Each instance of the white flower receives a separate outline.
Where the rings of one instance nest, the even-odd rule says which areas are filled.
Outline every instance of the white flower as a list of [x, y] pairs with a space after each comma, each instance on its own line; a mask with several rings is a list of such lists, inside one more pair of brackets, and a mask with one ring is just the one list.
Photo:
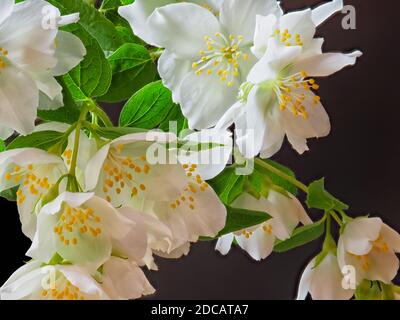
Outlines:
[[38, 261], [33, 261], [18, 269], [0, 289], [0, 299], [3, 300], [109, 300], [110, 298], [95, 279], [84, 268], [72, 265], [50, 265], [41, 267], [42, 263]]
[[290, 238], [294, 230], [299, 223], [306, 224], [313, 223], [310, 219], [299, 201], [292, 195], [287, 196], [272, 190], [271, 190], [267, 198], [262, 197], [258, 200], [249, 194], [242, 194], [232, 205], [233, 207], [259, 211], [264, 211], [273, 218], [260, 225], [239, 232], [234, 234], [229, 234], [219, 238], [216, 246], [216, 250], [225, 255], [229, 252], [234, 238], [239, 246], [249, 254], [254, 259], [258, 261], [266, 258], [272, 253], [276, 238], [282, 240], [286, 240]]
[[2, 138], [6, 138], [15, 130], [23, 134], [27, 134], [33, 131], [36, 111], [40, 103], [38, 98], [45, 100], [44, 107], [50, 108], [59, 107], [62, 101], [61, 94], [61, 87], [54, 78], [67, 72], [81, 61], [86, 52], [82, 42], [75, 35], [57, 30], [58, 26], [75, 22], [80, 15], [73, 15], [61, 18], [59, 10], [43, 0], [29, 0], [15, 4], [13, 0], [3, 0], [1, 4], [0, 23], [0, 120]]
[[156, 9], [147, 21], [148, 28], [150, 37], [157, 45], [166, 49], [159, 60], [158, 70], [165, 86], [169, 88], [173, 94], [174, 101], [181, 104], [183, 113], [188, 120], [190, 129], [205, 129], [213, 126], [224, 113], [235, 101], [240, 84], [245, 80], [250, 68], [255, 64], [255, 58], [249, 50], [253, 42], [256, 14], [280, 14], [281, 10], [275, 0], [223, 0], [218, 18], [208, 10], [198, 5], [187, 3], [172, 4]]
[[116, 257], [111, 257], [102, 267], [101, 271], [97, 272], [93, 275], [84, 268], [73, 265], [50, 265], [44, 266], [40, 261], [33, 261], [28, 263], [15, 272], [0, 289], [0, 300], [99, 300], [136, 299], [142, 296], [154, 293], [154, 289], [147, 280], [143, 272], [134, 262]]
[[382, 222], [381, 218], [370, 218], [363, 217], [357, 218], [346, 224], [345, 228], [339, 239], [338, 246], [338, 260], [341, 268], [348, 265], [353, 266], [356, 270], [356, 280], [359, 284], [363, 279], [381, 281], [388, 284], [392, 281], [397, 274], [399, 267], [399, 261], [396, 255], [400, 250], [400, 235], [394, 230]]
[[303, 273], [300, 281], [297, 299], [300, 300], [304, 300], [309, 292], [313, 300], [350, 300], [354, 294], [354, 290], [350, 289], [344, 289], [342, 285], [343, 275], [340, 270], [336, 256], [330, 251], [323, 259], [317, 267], [316, 265], [316, 257], [308, 264]]
[[237, 136], [237, 144], [242, 154], [248, 158], [252, 158], [260, 153], [262, 158], [267, 158], [275, 154], [281, 148], [285, 135], [299, 154], [308, 150], [307, 143], [307, 138], [326, 136], [330, 131], [330, 123], [328, 115], [320, 102], [320, 97], [314, 93], [319, 87], [311, 77], [324, 77], [332, 74], [349, 65], [354, 65], [361, 52], [356, 51], [349, 54], [335, 53], [322, 53], [323, 39], [314, 39], [316, 23], [320, 23], [326, 17], [338, 10], [337, 0], [317, 11], [307, 10], [286, 14], [279, 19], [272, 15], [265, 17], [258, 17], [257, 33], [253, 51], [261, 58], [250, 72], [247, 78], [248, 82], [242, 85], [239, 99], [216, 125], [220, 128], [225, 128], [235, 123], [235, 132]]
[[39, 261], [48, 262], [57, 253], [66, 260], [74, 264], [86, 267], [91, 270], [95, 270], [107, 261], [110, 257], [112, 252], [139, 262], [144, 255], [148, 244], [142, 221], [129, 218], [120, 213], [107, 202], [91, 193], [76, 193], [64, 192], [53, 201], [45, 205], [38, 214], [37, 231], [27, 255]]
[[68, 172], [62, 158], [38, 149], [30, 148], [19, 149], [11, 150], [0, 153], [0, 191], [4, 191], [13, 187], [18, 186], [17, 197], [17, 204], [23, 231], [25, 235], [32, 239], [36, 230], [36, 215], [40, 209], [42, 201], [51, 188], [56, 184], [60, 177]]
[[[132, 29], [136, 35], [145, 41], [149, 44], [156, 46], [158, 46], [151, 37], [148, 24], [148, 20], [151, 15], [157, 8], [170, 4], [178, 3], [183, 1], [177, 0], [136, 0], [133, 4], [119, 7], [118, 11], [120, 15], [126, 19], [130, 24]], [[220, 7], [223, 0], [193, 0], [185, 2], [197, 4], [201, 6], [206, 9], [210, 10], [213, 14], [218, 15], [219, 13]]]
[[155, 293], [155, 289], [151, 285], [144, 274], [140, 267], [134, 262], [124, 259], [112, 257], [103, 265], [102, 272], [102, 288], [112, 300], [119, 300], [136, 299], [141, 297], [144, 295], [149, 295]]
[[[216, 194], [197, 172], [197, 164], [180, 164], [174, 154], [167, 151], [162, 142], [176, 142], [176, 137], [170, 134], [154, 133], [139, 133], [121, 137], [102, 147], [98, 152], [88, 163], [86, 173], [86, 187], [107, 200], [116, 207], [129, 206], [142, 213], [148, 235], [149, 245], [152, 250], [164, 252], [168, 254], [185, 244], [197, 241], [200, 236], [214, 236], [224, 227], [226, 218], [226, 210]], [[159, 160], [165, 162], [154, 162], [153, 152], [160, 157], [164, 153], [168, 158]]]
[[[23, 231], [26, 236], [32, 239], [36, 231], [36, 217], [42, 206], [43, 199], [51, 192], [52, 187], [58, 183], [60, 178], [68, 173], [71, 162], [75, 131], [68, 137], [69, 142], [66, 149], [61, 157], [49, 153], [39, 149], [31, 148], [23, 148], [5, 151], [0, 154], [0, 192], [17, 186], [17, 204]], [[84, 188], [84, 180], [83, 175], [87, 162], [92, 154], [95, 143], [91, 140], [83, 132], [80, 136], [80, 142], [77, 160], [76, 174], [78, 183]], [[45, 125], [36, 127], [35, 130], [55, 129], [58, 125], [54, 123], [48, 123]], [[59, 190], [64, 191], [66, 186], [65, 180], [60, 181]]]

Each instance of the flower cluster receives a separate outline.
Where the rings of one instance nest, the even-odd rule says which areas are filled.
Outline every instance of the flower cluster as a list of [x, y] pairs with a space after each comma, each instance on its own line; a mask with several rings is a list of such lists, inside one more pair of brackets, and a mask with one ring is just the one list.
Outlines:
[[[321, 252], [307, 265], [300, 281], [298, 299], [305, 299], [309, 292], [313, 299], [348, 299], [352, 298], [397, 299], [400, 294], [393, 282], [399, 269], [400, 235], [377, 218], [365, 217], [350, 218], [346, 212], [349, 207], [326, 191], [322, 179], [306, 185], [298, 181], [291, 170], [268, 159], [280, 150], [285, 138], [300, 155], [308, 150], [307, 139], [326, 136], [330, 131], [329, 117], [321, 103], [316, 78], [328, 76], [356, 63], [362, 52], [326, 53], [322, 49], [324, 39], [315, 37], [317, 27], [343, 8], [343, 0], [333, 0], [313, 9], [285, 13], [276, 0], [137, 0], [124, 7], [113, 1], [104, 1], [99, 9], [83, 1], [65, 4], [69, 0], [27, 0], [17, 3], [13, 0], [2, 0], [0, 4], [0, 136], [5, 142], [0, 153], [0, 193], [16, 201], [23, 232], [32, 242], [26, 255], [32, 259], [13, 274], [0, 289], [0, 299], [44, 299], [73, 300], [96, 299], [135, 299], [156, 292], [141, 269], [157, 270], [157, 258], [177, 259], [189, 253], [191, 244], [201, 240], [216, 240], [216, 250], [225, 256], [235, 244], [259, 262], [276, 252], [284, 252], [325, 236]], [[124, 102], [118, 126], [113, 124], [98, 102]], [[299, 189], [307, 195], [307, 208], [320, 210], [324, 213], [314, 221], [296, 196]], [[162, 132], [168, 122], [174, 122], [167, 133]], [[338, 227], [338, 238], [333, 231], [335, 221]]]

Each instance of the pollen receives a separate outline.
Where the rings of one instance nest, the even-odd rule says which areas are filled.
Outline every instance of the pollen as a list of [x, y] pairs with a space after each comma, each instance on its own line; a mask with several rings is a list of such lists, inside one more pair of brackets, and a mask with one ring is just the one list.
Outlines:
[[201, 75], [204, 73], [207, 75], [211, 75], [216, 74], [219, 78], [221, 82], [227, 83], [227, 87], [233, 87], [236, 82], [235, 78], [240, 75], [239, 67], [242, 62], [249, 60], [249, 54], [243, 51], [245, 46], [244, 42], [244, 37], [241, 35], [237, 36], [233, 35], [226, 36], [219, 32], [216, 32], [214, 37], [206, 36], [204, 38], [206, 49], [199, 51], [200, 59], [192, 63], [192, 68], [196, 75]]
[[310, 110], [315, 107], [320, 103], [320, 97], [314, 94], [311, 90], [318, 90], [319, 86], [314, 79], [308, 79], [308, 74], [304, 71], [300, 71], [300, 72], [278, 80], [276, 83], [274, 90], [278, 98], [278, 106], [280, 111], [287, 111], [292, 113], [296, 117], [300, 117], [306, 120], [308, 119]]

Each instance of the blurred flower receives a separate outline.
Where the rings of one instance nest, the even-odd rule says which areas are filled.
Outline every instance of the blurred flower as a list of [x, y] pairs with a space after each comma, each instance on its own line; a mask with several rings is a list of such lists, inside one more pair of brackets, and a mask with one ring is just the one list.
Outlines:
[[79, 38], [69, 33], [58, 30], [59, 26], [76, 22], [79, 18], [78, 14], [61, 17], [59, 10], [43, 0], [29, 0], [17, 3], [13, 0], [3, 0], [0, 5], [0, 127], [1, 138], [5, 139], [15, 130], [22, 134], [27, 134], [33, 131], [37, 108], [42, 107], [48, 109], [52, 109], [62, 106], [62, 89], [54, 77], [64, 74], [78, 64], [86, 53], [85, 48]]
[[243, 230], [234, 234], [232, 233], [219, 238], [216, 246], [216, 250], [225, 255], [229, 252], [233, 241], [236, 240], [237, 244], [244, 250], [254, 259], [259, 261], [268, 257], [272, 252], [276, 239], [282, 240], [286, 240], [290, 238], [295, 228], [300, 222], [305, 225], [313, 222], [310, 219], [299, 201], [292, 195], [285, 195], [275, 191], [271, 190], [267, 198], [262, 197], [258, 200], [249, 194], [243, 194], [232, 203], [232, 207], [265, 212], [271, 216], [272, 218], [257, 226]]

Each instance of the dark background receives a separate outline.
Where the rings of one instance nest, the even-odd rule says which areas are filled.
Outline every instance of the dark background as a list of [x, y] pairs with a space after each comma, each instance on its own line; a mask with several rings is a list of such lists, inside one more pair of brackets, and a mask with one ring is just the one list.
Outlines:
[[[357, 30], [343, 30], [340, 23], [344, 15], [338, 14], [319, 29], [318, 35], [325, 37], [325, 51], [348, 51], [359, 48], [364, 54], [355, 67], [343, 71], [331, 77], [318, 80], [322, 100], [331, 117], [333, 131], [329, 137], [309, 142], [311, 151], [300, 157], [287, 143], [274, 159], [294, 169], [299, 179], [307, 183], [325, 175], [328, 190], [351, 205], [350, 215], [370, 214], [378, 215], [396, 230], [400, 230], [400, 210], [397, 202], [400, 196], [400, 175], [399, 170], [400, 158], [399, 127], [400, 111], [398, 82], [400, 69], [398, 48], [400, 24], [400, 4], [398, 0], [346, 0], [345, 4], [354, 5], [357, 13]], [[275, 254], [258, 264], [235, 247], [228, 256], [224, 257], [214, 251], [215, 242], [194, 244], [189, 256], [176, 261], [158, 260], [160, 271], [148, 273], [150, 280], [157, 290], [154, 299], [293, 299], [302, 269], [319, 250], [320, 243], [316, 242], [284, 254]], [[0, 242], [1, 247], [0, 282], [4, 282], [25, 260], [24, 254], [31, 244], [22, 234], [16, 207], [2, 199]], [[283, 0], [284, 9], [296, 9], [322, 2], [317, 0]], [[114, 118], [119, 112], [115, 106], [106, 108]]]

